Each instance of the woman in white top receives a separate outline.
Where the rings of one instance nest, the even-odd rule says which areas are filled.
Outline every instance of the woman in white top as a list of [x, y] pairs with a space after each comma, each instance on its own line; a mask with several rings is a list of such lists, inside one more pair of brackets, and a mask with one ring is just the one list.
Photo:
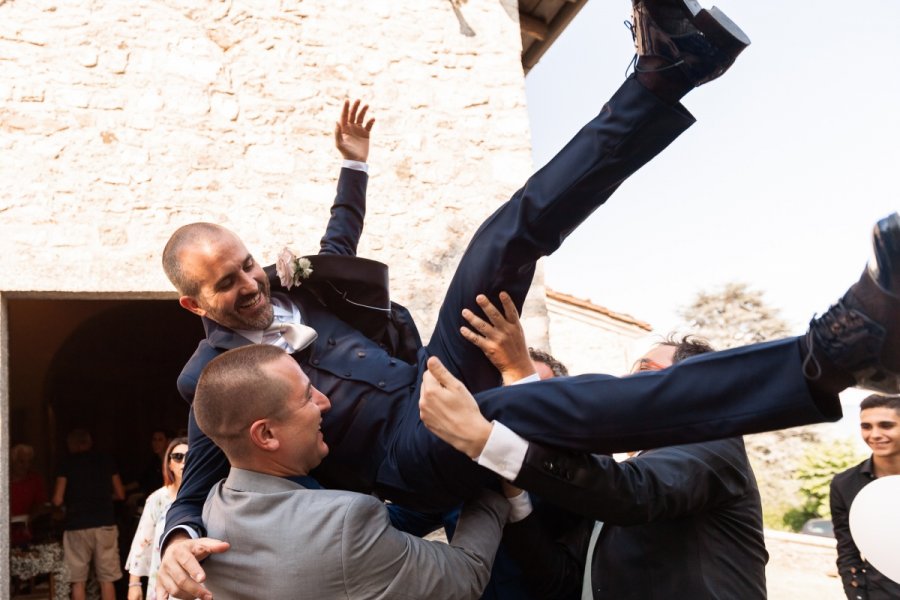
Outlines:
[[147, 598], [155, 598], [155, 584], [160, 561], [159, 539], [164, 529], [166, 512], [176, 496], [181, 484], [185, 458], [188, 448], [186, 437], [178, 437], [170, 442], [163, 458], [162, 468], [164, 485], [147, 497], [125, 566], [129, 574], [128, 592], [127, 596], [128, 600], [142, 600], [141, 576], [148, 576]]

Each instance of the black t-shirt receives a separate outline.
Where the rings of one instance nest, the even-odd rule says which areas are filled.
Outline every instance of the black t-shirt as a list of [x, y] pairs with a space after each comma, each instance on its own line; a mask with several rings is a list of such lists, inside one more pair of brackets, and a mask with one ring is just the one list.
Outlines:
[[66, 478], [64, 501], [66, 508], [65, 530], [77, 530], [112, 525], [116, 523], [112, 494], [112, 476], [118, 472], [114, 461], [110, 456], [90, 451], [69, 455], [60, 468], [59, 476]]

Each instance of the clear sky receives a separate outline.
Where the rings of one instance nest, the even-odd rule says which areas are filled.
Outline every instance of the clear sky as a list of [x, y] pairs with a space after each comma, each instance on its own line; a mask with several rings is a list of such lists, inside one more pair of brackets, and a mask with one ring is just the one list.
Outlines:
[[[778, 308], [799, 334], [813, 313], [825, 311], [859, 275], [869, 254], [868, 241], [874, 221], [900, 207], [900, 115], [900, 1], [876, 0], [857, 5], [834, 1], [722, 0], [717, 4], [748, 33], [753, 43], [723, 77], [693, 91], [683, 102], [699, 122], [628, 182], [575, 233], [547, 263], [546, 282], [551, 287], [649, 322], [662, 333], [677, 325], [676, 309], [688, 303], [696, 292], [737, 279], [765, 292], [767, 301]], [[627, 0], [591, 0], [526, 79], [535, 166], [540, 167], [596, 112], [621, 82], [634, 49], [623, 22], [631, 13]]]

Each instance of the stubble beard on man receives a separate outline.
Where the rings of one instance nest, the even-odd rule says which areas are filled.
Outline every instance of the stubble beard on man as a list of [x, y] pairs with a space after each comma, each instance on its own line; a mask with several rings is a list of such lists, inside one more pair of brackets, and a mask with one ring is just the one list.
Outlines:
[[239, 307], [253, 296], [244, 296], [237, 299], [232, 309], [225, 313], [217, 314], [217, 311], [207, 309], [207, 317], [219, 324], [228, 328], [238, 330], [259, 331], [264, 330], [274, 322], [274, 309], [271, 303], [270, 286], [268, 280], [258, 281], [258, 293], [261, 297], [260, 301], [266, 304], [258, 313], [250, 315], [243, 315]]

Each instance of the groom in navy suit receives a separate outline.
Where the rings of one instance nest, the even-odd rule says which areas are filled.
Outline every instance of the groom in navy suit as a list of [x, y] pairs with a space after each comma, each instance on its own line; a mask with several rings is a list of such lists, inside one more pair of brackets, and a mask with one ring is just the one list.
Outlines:
[[[369, 492], [413, 508], [438, 511], [453, 506], [491, 480], [492, 475], [427, 431], [419, 419], [417, 398], [428, 358], [435, 356], [474, 393], [499, 385], [500, 375], [479, 350], [460, 336], [461, 312], [480, 292], [495, 300], [504, 289], [520, 310], [538, 258], [549, 254], [625, 180], [695, 121], [678, 100], [689, 90], [723, 74], [750, 40], [720, 12], [698, 10], [695, 2], [636, 0], [634, 10], [638, 57], [635, 73], [566, 147], [478, 229], [463, 256], [444, 299], [431, 340], [423, 348], [407, 311], [389, 302], [383, 265], [353, 257], [363, 221], [365, 174], [343, 168], [336, 202], [320, 254], [311, 258], [312, 273], [298, 288], [284, 289], [271, 271], [265, 273], [235, 234], [214, 224], [190, 224], [174, 232], [162, 259], [183, 306], [202, 317], [207, 335], [179, 377], [179, 389], [189, 401], [202, 367], [217, 354], [248, 343], [274, 343], [291, 351], [317, 390], [331, 398], [332, 408], [323, 421], [323, 432], [333, 451], [314, 475], [327, 486]], [[900, 312], [894, 272], [883, 273], [900, 264], [900, 219], [883, 223], [884, 252], [876, 265], [884, 275], [866, 272], [841, 303], [813, 323], [807, 339], [792, 339], [718, 354], [659, 373], [627, 379], [593, 375], [491, 390], [476, 395], [485, 417], [502, 421], [528, 439], [586, 451], [605, 452], [683, 443], [840, 418], [837, 391], [859, 382], [896, 386], [898, 332], [891, 329]], [[190, 416], [190, 450], [181, 491], [167, 518], [166, 556], [180, 526], [203, 534], [200, 510], [210, 487], [228, 473], [227, 461]], [[185, 541], [174, 560], [195, 574], [185, 556], [204, 551]], [[202, 590], [183, 575], [173, 578], [184, 593], [201, 594]], [[303, 343], [288, 333], [287, 325], [313, 327]], [[362, 119], [355, 115], [347, 126], [362, 127]]]

